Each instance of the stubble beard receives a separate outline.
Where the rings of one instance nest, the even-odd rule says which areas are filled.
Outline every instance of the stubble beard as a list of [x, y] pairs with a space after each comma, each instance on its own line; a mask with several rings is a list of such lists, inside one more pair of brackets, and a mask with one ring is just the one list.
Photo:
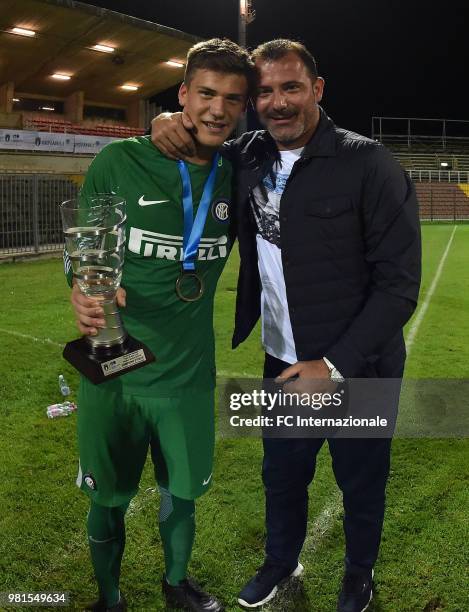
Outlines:
[[289, 145], [293, 143], [300, 138], [305, 132], [305, 124], [303, 121], [293, 128], [275, 128], [271, 129], [267, 128], [272, 138], [278, 143], [282, 145]]

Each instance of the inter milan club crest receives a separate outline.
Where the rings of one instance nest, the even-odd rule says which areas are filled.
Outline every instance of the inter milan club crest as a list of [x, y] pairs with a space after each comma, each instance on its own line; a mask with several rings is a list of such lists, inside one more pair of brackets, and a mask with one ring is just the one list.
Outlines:
[[228, 222], [229, 218], [229, 201], [225, 199], [217, 199], [212, 203], [211, 210], [213, 218], [220, 223], [224, 223]]

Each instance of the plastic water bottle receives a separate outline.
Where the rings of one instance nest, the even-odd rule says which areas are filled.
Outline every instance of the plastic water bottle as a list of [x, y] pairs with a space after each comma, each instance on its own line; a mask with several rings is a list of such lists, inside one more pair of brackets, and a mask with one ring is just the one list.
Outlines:
[[59, 375], [58, 379], [59, 381], [59, 387], [61, 392], [63, 396], [68, 396], [70, 393], [70, 389], [63, 375]]
[[73, 412], [77, 410], [76, 404], [67, 401], [63, 403], [54, 404], [47, 407], [47, 417], [52, 419], [53, 418], [68, 416]]

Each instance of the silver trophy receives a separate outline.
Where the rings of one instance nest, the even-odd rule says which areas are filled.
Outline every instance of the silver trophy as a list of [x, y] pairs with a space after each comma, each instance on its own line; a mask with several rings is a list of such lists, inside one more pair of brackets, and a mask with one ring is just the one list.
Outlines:
[[97, 194], [90, 197], [81, 197], [63, 202], [61, 208], [66, 250], [71, 263], [74, 278], [82, 293], [90, 297], [99, 297], [104, 313], [105, 327], [99, 329], [97, 336], [86, 336], [67, 344], [64, 350], [64, 357], [84, 375], [96, 384], [100, 383], [145, 365], [155, 359], [147, 347], [127, 334], [123, 326], [116, 300], [116, 295], [121, 281], [125, 250], [125, 224], [126, 220], [125, 200], [115, 195], [107, 194]]

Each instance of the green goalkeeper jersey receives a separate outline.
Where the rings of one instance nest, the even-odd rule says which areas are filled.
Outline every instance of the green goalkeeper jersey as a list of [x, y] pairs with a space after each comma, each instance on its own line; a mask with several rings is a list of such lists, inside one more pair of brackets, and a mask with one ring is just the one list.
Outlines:
[[[194, 302], [184, 302], [176, 295], [175, 284], [181, 270], [181, 255], [183, 240], [182, 182], [176, 162], [167, 158], [153, 145], [147, 136], [112, 142], [99, 153], [90, 166], [81, 193], [85, 196], [101, 193], [113, 193], [125, 199], [127, 216], [125, 258], [121, 285], [126, 291], [126, 307], [121, 310], [124, 325], [129, 334], [146, 344], [155, 355], [157, 361], [103, 384], [114, 388], [119, 385], [125, 393], [146, 396], [174, 396], [184, 389], [207, 390], [215, 386], [213, 315], [214, 296], [217, 283], [230, 251], [229, 222], [232, 170], [229, 162], [223, 158], [219, 160], [213, 193], [195, 263], [197, 272], [203, 279], [205, 289], [201, 298]], [[191, 182], [195, 216], [206, 180], [210, 171], [210, 165], [188, 164]], [[69, 281], [71, 276], [65, 258]]]

